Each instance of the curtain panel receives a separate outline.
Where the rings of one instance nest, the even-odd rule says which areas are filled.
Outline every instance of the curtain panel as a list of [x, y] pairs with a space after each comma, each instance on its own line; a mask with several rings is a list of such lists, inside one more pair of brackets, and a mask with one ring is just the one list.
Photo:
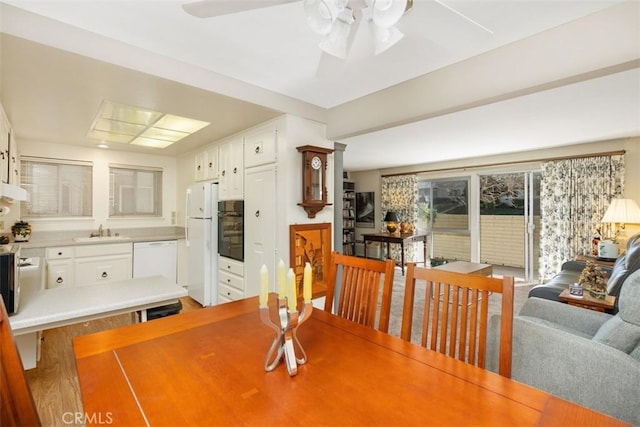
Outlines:
[[[418, 208], [417, 204], [418, 194], [418, 179], [417, 175], [403, 175], [399, 176], [382, 177], [381, 187], [381, 215], [380, 219], [382, 222], [387, 211], [395, 211], [398, 216], [400, 222], [413, 224], [414, 228], [417, 226], [418, 214]], [[405, 260], [410, 262], [415, 260], [415, 251], [412, 244], [405, 248]], [[400, 249], [395, 244], [390, 248], [391, 254], [388, 255], [396, 261], [400, 261]]]
[[603, 236], [611, 235], [610, 225], [600, 224], [601, 220], [612, 198], [624, 197], [624, 155], [612, 155], [543, 162], [540, 195], [541, 222], [539, 275], [541, 282], [546, 282], [559, 271], [563, 262], [573, 259], [578, 255], [591, 253], [591, 239], [598, 229]]

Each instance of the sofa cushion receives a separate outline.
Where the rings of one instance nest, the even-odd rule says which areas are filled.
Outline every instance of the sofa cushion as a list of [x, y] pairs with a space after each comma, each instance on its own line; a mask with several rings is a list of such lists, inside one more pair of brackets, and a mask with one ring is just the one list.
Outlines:
[[619, 316], [626, 322], [632, 324], [640, 328], [640, 269], [629, 276], [621, 288], [619, 298], [618, 296], [619, 304]]
[[619, 314], [604, 323], [593, 338], [593, 341], [608, 345], [626, 353], [629, 354], [640, 344], [640, 327], [623, 321]]
[[640, 268], [640, 245], [633, 245], [628, 248], [626, 253], [618, 258], [613, 268], [607, 284], [607, 291], [609, 295], [618, 296], [622, 285], [630, 274]]
[[619, 301], [619, 310], [618, 314], [604, 323], [600, 328], [593, 338], [593, 340], [610, 346], [630, 354], [632, 353], [637, 354], [637, 347], [640, 346], [640, 270], [629, 276], [620, 290]]

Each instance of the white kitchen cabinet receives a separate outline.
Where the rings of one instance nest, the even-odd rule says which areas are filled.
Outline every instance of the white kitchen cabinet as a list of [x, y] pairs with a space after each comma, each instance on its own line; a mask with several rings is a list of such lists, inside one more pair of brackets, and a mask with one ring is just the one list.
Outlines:
[[61, 247], [51, 247], [46, 249], [45, 253], [46, 263], [45, 284], [46, 288], [68, 287], [73, 286], [73, 276], [74, 268], [73, 264], [74, 250], [73, 246], [65, 246]]
[[9, 136], [9, 144], [8, 161], [9, 163], [8, 180], [10, 184], [20, 185], [20, 167], [19, 162], [18, 147], [15, 135], [12, 131]]
[[214, 180], [218, 178], [219, 170], [219, 163], [218, 148], [217, 146], [211, 147], [195, 155], [195, 181], [201, 181]]
[[245, 210], [244, 221], [245, 232], [244, 237], [245, 251], [245, 264], [252, 267], [245, 272], [245, 286], [244, 291], [245, 297], [259, 295], [259, 269], [263, 264], [267, 266], [270, 276], [270, 283], [275, 283], [276, 259], [275, 251], [276, 245], [276, 211], [277, 207], [276, 190], [276, 165], [270, 165], [248, 168], [245, 173], [246, 189], [244, 206]]
[[84, 257], [76, 258], [74, 264], [74, 275], [76, 279], [76, 286], [83, 286], [129, 279], [132, 277], [132, 258], [130, 253], [128, 254], [123, 254], [94, 257]]
[[10, 162], [9, 155], [10, 125], [3, 111], [0, 115], [0, 181], [4, 183], [9, 183], [9, 176]]
[[239, 138], [221, 144], [219, 148], [219, 200], [242, 200], [244, 196], [244, 149], [243, 138]]
[[205, 172], [206, 152], [200, 152], [195, 155], [194, 173], [194, 177], [195, 181], [201, 181], [205, 180]]
[[277, 148], [277, 131], [274, 129], [268, 129], [245, 136], [244, 147], [244, 166], [247, 168], [276, 162]]
[[128, 279], [132, 278], [132, 243], [121, 243], [52, 247], [46, 249], [46, 288], [82, 286]]
[[74, 262], [74, 270], [75, 286], [82, 286], [128, 279], [132, 278], [132, 244], [128, 242], [122, 243], [91, 245], [76, 248]]
[[244, 282], [244, 263], [239, 261], [220, 256], [219, 255], [218, 288], [219, 303], [237, 300], [245, 297]]
[[46, 288], [51, 289], [61, 287], [69, 287], [73, 286], [73, 272], [74, 274], [73, 258], [62, 259], [47, 259], [46, 264]]

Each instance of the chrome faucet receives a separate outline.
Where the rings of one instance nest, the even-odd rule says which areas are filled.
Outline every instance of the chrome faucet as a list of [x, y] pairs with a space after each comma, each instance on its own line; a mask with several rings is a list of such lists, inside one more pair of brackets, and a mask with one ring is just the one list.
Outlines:
[[100, 224], [98, 230], [98, 235], [99, 237], [103, 237], [103, 228], [102, 224]]

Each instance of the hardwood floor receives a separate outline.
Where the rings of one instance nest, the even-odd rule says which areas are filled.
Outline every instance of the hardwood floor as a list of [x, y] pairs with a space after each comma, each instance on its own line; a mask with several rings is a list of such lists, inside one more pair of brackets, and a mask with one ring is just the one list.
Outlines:
[[[44, 331], [41, 352], [41, 357], [37, 367], [26, 371], [26, 375], [43, 426], [59, 426], [82, 425], [83, 415], [82, 405], [72, 346], [73, 337], [84, 335], [131, 324], [133, 318], [127, 314], [102, 319]], [[187, 296], [181, 299], [183, 306], [182, 312], [192, 311], [201, 308], [199, 304]]]

